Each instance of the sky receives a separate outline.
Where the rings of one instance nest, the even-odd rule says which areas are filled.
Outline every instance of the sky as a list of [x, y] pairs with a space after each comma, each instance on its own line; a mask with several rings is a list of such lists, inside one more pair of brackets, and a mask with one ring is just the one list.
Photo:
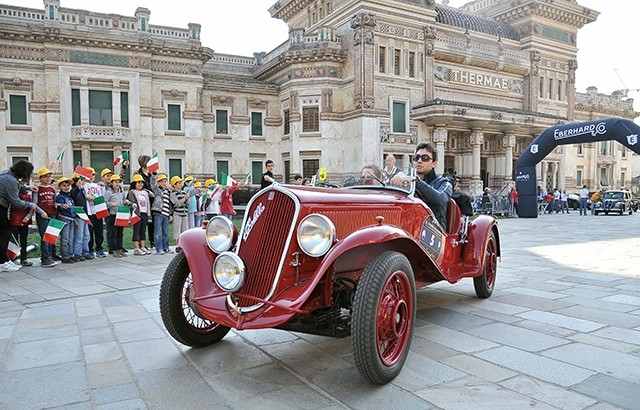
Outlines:
[[[277, 0], [245, 0], [225, 1], [179, 0], [180, 7], [175, 7], [176, 3], [153, 0], [111, 0], [106, 3], [94, 0], [61, 0], [61, 7], [77, 8], [133, 16], [136, 6], [146, 7], [151, 10], [150, 24], [166, 25], [186, 28], [189, 22], [200, 23], [202, 27], [201, 40], [204, 45], [222, 53], [252, 56], [254, 52], [269, 51], [288, 38], [288, 29], [285, 23], [270, 17], [267, 9]], [[597, 86], [600, 92], [610, 93], [618, 89], [640, 89], [640, 52], [637, 47], [639, 37], [637, 16], [640, 12], [640, 0], [578, 0], [581, 5], [601, 12], [597, 21], [584, 27], [578, 34], [579, 54], [578, 58], [577, 89], [584, 92], [588, 86]], [[43, 4], [42, 0], [0, 0], [1, 3], [41, 9]], [[640, 111], [640, 91], [628, 94], [636, 100], [636, 111]], [[468, 0], [450, 0], [450, 6], [464, 5]]]

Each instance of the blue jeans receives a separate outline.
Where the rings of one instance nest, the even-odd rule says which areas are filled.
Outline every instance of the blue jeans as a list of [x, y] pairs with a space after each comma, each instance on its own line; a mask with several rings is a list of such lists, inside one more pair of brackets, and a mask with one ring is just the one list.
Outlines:
[[89, 233], [88, 224], [79, 218], [75, 218], [74, 221], [75, 226], [74, 233], [73, 250], [73, 254], [75, 257], [86, 256], [90, 256], [89, 243]]
[[41, 249], [41, 259], [43, 260], [48, 259], [52, 257], [52, 248], [53, 246], [49, 244], [42, 239], [46, 231], [49, 221], [48, 219], [44, 219], [39, 216], [36, 216], [36, 220], [39, 233], [41, 237], [40, 245]]
[[60, 236], [60, 243], [61, 257], [64, 259], [68, 259], [74, 256], [74, 249], [75, 227], [75, 223], [73, 219], [68, 219], [64, 218], [65, 225], [61, 231]]
[[154, 231], [154, 244], [157, 252], [165, 251], [169, 250], [168, 233], [169, 217], [165, 216], [160, 213], [154, 213], [153, 217]]
[[587, 215], [587, 198], [580, 198], [580, 215]]

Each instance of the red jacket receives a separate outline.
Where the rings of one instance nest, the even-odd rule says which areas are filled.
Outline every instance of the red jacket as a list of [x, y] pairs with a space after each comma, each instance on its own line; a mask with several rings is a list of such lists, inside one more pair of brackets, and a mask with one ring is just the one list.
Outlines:
[[231, 186], [224, 189], [221, 195], [220, 202], [220, 210], [221, 214], [226, 215], [235, 215], [236, 213], [233, 205], [233, 201], [232, 194], [238, 190], [238, 186], [239, 185], [235, 184]]
[[[18, 227], [23, 226], [28, 226], [31, 222], [31, 216], [25, 224], [22, 220], [27, 216], [31, 214], [31, 210], [28, 208], [19, 208], [11, 207], [9, 222], [10, 226]], [[24, 201], [31, 202], [32, 198], [32, 193], [30, 190], [22, 189], [19, 194], [19, 198]]]

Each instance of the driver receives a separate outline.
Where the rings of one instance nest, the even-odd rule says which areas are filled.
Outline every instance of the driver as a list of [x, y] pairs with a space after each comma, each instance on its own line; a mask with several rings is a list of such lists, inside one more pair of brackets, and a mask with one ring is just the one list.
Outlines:
[[[437, 163], [437, 154], [433, 146], [427, 143], [417, 145], [414, 160], [414, 164], [417, 173], [416, 188], [416, 195], [425, 202], [433, 212], [436, 219], [444, 229], [446, 225], [448, 203], [451, 198], [453, 190], [451, 183], [444, 177], [436, 175], [435, 170]], [[391, 182], [395, 185], [399, 185], [408, 181], [411, 181], [411, 177], [398, 175], [393, 178]]]

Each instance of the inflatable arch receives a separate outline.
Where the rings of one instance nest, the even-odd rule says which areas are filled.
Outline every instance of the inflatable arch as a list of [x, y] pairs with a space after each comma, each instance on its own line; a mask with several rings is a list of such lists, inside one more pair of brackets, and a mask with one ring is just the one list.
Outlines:
[[610, 118], [588, 122], [571, 123], [549, 128], [536, 137], [525, 152], [521, 153], [516, 166], [516, 185], [519, 196], [518, 213], [519, 217], [534, 218], [538, 217], [537, 208], [537, 184], [536, 165], [559, 145], [580, 144], [613, 140], [617, 141], [640, 155], [640, 126], [629, 120], [618, 118]]

